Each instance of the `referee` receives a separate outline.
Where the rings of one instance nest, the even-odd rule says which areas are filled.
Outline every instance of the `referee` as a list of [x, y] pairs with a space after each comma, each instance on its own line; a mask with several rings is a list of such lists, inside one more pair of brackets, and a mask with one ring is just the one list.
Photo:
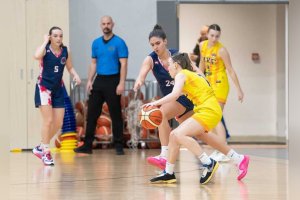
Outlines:
[[92, 154], [92, 145], [94, 138], [97, 120], [101, 113], [102, 109], [103, 103], [107, 102], [112, 121], [113, 140], [117, 155], [124, 155], [123, 144], [123, 123], [120, 100], [121, 95], [124, 91], [127, 72], [128, 49], [124, 40], [112, 32], [114, 26], [114, 22], [110, 16], [102, 16], [100, 24], [103, 34], [104, 35], [94, 40], [92, 46], [92, 61], [89, 69], [88, 78], [86, 89], [89, 94], [87, 119], [87, 123], [84, 142], [84, 145], [73, 150], [78, 153], [83, 153]]

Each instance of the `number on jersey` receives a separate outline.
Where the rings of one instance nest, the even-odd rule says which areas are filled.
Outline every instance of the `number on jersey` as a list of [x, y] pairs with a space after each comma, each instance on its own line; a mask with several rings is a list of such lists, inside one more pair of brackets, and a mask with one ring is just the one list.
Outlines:
[[166, 87], [174, 86], [174, 80], [170, 81], [171, 80], [166, 80]]
[[55, 74], [56, 73], [59, 72], [59, 66], [55, 66], [54, 69]]

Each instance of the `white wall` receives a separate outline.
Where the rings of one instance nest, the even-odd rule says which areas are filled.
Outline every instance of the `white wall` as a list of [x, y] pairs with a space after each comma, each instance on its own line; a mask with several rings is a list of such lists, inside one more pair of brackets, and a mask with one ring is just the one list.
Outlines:
[[[94, 39], [102, 35], [99, 24], [101, 16], [106, 15], [111, 15], [115, 22], [114, 33], [122, 37], [127, 43], [129, 50], [129, 57], [128, 74], [127, 78], [136, 78], [138, 74], [143, 59], [152, 51], [148, 42], [148, 36], [156, 22], [156, 0], [108, 0], [72, 0], [70, 3], [70, 45], [72, 52], [74, 64], [76, 69], [83, 78], [87, 78], [88, 69], [91, 59], [91, 44]], [[151, 78], [151, 74], [147, 79]]]
[[300, 50], [300, 28], [299, 24], [300, 14], [300, 0], [290, 0], [288, 21], [289, 29], [288, 33], [289, 39], [288, 47], [289, 53], [288, 61], [289, 63], [289, 72], [288, 76], [289, 88], [289, 124], [288, 128], [289, 132], [289, 150], [288, 175], [288, 179], [289, 199], [298, 199], [300, 194], [299, 185], [300, 175], [299, 171], [300, 165], [299, 153], [300, 149], [299, 145], [300, 143], [300, 122], [299, 118], [300, 108], [299, 104], [300, 100], [300, 88], [299, 90], [300, 82], [299, 54]]
[[[284, 29], [277, 29], [278, 26], [276, 21], [283, 22], [277, 19], [277, 5], [231, 4], [223, 5], [213, 4], [209, 5], [201, 4], [181, 4], [179, 12], [179, 29], [180, 47], [181, 51], [191, 52], [198, 37], [199, 30], [202, 25], [216, 23], [220, 25], [222, 30], [221, 41], [226, 47], [230, 53], [233, 66], [237, 72], [240, 82], [245, 94], [245, 100], [243, 104], [238, 103], [236, 91], [234, 86], [231, 81], [231, 87], [228, 102], [225, 108], [224, 115], [231, 134], [240, 136], [251, 135], [277, 135], [277, 73], [285, 70], [278, 70], [277, 62], [284, 57], [281, 51], [276, 50], [278, 39], [285, 40], [277, 35], [277, 31], [284, 31]], [[251, 52], [259, 52], [261, 59], [260, 63], [255, 63], [251, 61]], [[285, 27], [281, 23], [279, 27]]]
[[285, 29], [285, 6], [287, 5], [278, 5], [277, 8], [277, 16], [276, 20], [277, 24], [276, 29], [276, 42], [277, 48], [276, 46], [277, 54], [277, 92], [277, 135], [280, 136], [285, 136], [287, 127], [286, 118], [287, 115], [286, 110], [286, 75], [285, 70], [286, 70], [284, 66], [285, 66], [286, 59], [284, 55], [286, 50], [285, 48], [286, 42], [284, 38], [285, 38], [286, 34], [283, 30]]
[[10, 101], [9, 97], [10, 91], [10, 68], [14, 63], [14, 57], [13, 41], [15, 38], [10, 37], [13, 33], [14, 29], [11, 25], [11, 21], [6, 19], [11, 19], [14, 17], [14, 13], [12, 12], [14, 8], [14, 3], [10, 0], [1, 1], [0, 14], [0, 24], [4, 27], [6, 27], [4, 32], [1, 29], [0, 34], [1, 38], [4, 38], [1, 44], [6, 48], [1, 48], [0, 53], [1, 57], [0, 62], [0, 82], [1, 96], [0, 100], [1, 108], [1, 114], [0, 119], [1, 127], [0, 138], [1, 136], [0, 145], [0, 150], [1, 154], [0, 159], [0, 175], [1, 179], [0, 184], [1, 199], [9, 199], [9, 183], [11, 179], [9, 178], [10, 173], [8, 173], [10, 168], [9, 159], [9, 149], [10, 127], [10, 121], [14, 120], [14, 117], [9, 113], [10, 105]]

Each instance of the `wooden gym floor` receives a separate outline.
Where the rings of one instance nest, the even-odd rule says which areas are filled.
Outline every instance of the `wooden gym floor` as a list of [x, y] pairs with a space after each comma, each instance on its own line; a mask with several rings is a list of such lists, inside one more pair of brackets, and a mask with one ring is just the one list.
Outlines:
[[[238, 152], [250, 154], [251, 158], [248, 174], [244, 180], [240, 182], [236, 180], [236, 169], [231, 163], [221, 164], [212, 182], [206, 185], [199, 185], [200, 171], [196, 159], [191, 153], [184, 149], [181, 150], [179, 159], [176, 164], [176, 175], [178, 184], [160, 185], [149, 184], [149, 179], [158, 173], [157, 169], [147, 164], [145, 160], [147, 156], [159, 154], [159, 150], [137, 150], [125, 149], [126, 156], [116, 156], [113, 149], [94, 150], [94, 154], [90, 155], [67, 153], [58, 153], [54, 154], [56, 166], [52, 167], [43, 166], [41, 161], [29, 152], [15, 153], [9, 153], [9, 160], [10, 168], [9, 172], [10, 186], [9, 184], [10, 195], [9, 199], [48, 200], [57, 200], [61, 199], [74, 200], [104, 199], [105, 200], [141, 199], [150, 200], [176, 200], [182, 199], [221, 200], [226, 199], [231, 200], [270, 199], [274, 200], [278, 199], [282, 200], [287, 198], [287, 177], [288, 166], [286, 145], [232, 145]], [[205, 151], [209, 153], [213, 150], [205, 145]]]

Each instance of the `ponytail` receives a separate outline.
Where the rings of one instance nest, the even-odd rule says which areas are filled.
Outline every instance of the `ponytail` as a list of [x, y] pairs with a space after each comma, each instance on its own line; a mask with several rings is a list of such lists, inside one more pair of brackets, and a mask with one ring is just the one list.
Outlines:
[[192, 66], [191, 61], [187, 53], [178, 53], [172, 56], [172, 60], [177, 63], [183, 68], [181, 69], [186, 69], [190, 71], [194, 71]]
[[166, 38], [166, 34], [163, 29], [160, 25], [156, 24], [153, 29], [150, 33], [149, 36], [149, 40], [153, 37], [157, 37], [162, 39], [165, 40]]

